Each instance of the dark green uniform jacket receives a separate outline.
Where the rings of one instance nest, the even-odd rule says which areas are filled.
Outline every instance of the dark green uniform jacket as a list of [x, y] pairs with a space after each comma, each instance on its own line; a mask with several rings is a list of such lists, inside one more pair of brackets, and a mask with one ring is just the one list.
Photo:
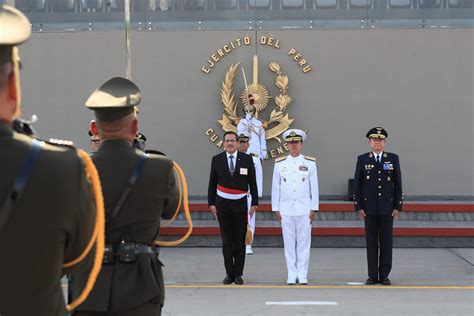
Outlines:
[[[74, 148], [46, 144], [40, 154], [23, 194], [14, 207], [4, 230], [0, 231], [0, 315], [5, 316], [45, 315], [50, 316], [65, 315], [65, 305], [60, 280], [63, 273], [62, 264], [79, 256], [83, 251], [91, 237], [95, 222], [95, 207], [92, 201], [90, 182], [85, 178], [83, 165]], [[0, 120], [0, 206], [10, 191], [32, 141], [30, 137], [12, 132], [11, 126]], [[80, 269], [90, 262], [90, 257], [73, 269]]]
[[[118, 216], [112, 221], [111, 214], [128, 182], [133, 171], [143, 152], [137, 149], [132, 148], [130, 143], [124, 140], [106, 140], [101, 145], [98, 151], [92, 154], [92, 158], [99, 172], [104, 195], [106, 214], [106, 243], [117, 245], [122, 241], [150, 245], [159, 236], [160, 222], [161, 218], [170, 218], [175, 210], [178, 202], [178, 194], [172, 160], [166, 157], [151, 154], [144, 164], [143, 170], [123, 205]], [[136, 307], [151, 301], [164, 305], [164, 288], [161, 264], [156, 254], [139, 254], [135, 263], [122, 263], [116, 256], [114, 264], [104, 264], [94, 288], [88, 299], [78, 307], [77, 311], [122, 311]], [[86, 275], [73, 276], [74, 286], [82, 287]]]

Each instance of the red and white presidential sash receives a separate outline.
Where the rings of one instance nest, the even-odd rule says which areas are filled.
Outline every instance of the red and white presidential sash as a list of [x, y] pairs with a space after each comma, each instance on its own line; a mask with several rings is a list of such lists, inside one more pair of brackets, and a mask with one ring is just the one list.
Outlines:
[[225, 199], [236, 200], [243, 199], [246, 195], [247, 197], [247, 192], [242, 190], [232, 189], [226, 188], [220, 185], [217, 185], [217, 195]]

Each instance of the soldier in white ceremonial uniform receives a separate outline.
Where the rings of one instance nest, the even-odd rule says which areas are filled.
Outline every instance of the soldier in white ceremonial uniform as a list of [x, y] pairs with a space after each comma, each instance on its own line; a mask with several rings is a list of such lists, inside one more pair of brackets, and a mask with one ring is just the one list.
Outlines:
[[[239, 147], [239, 151], [248, 154], [252, 157], [255, 168], [255, 174], [256, 178], [257, 186], [258, 197], [262, 197], [263, 191], [263, 176], [261, 160], [254, 154], [248, 152], [249, 144], [249, 135], [247, 132], [243, 132], [238, 135]], [[254, 240], [255, 226], [255, 219], [256, 215], [254, 213], [251, 217], [250, 212], [252, 198], [251, 194], [247, 194], [248, 202], [247, 200], [248, 208], [248, 221], [252, 234], [252, 240]], [[254, 253], [251, 245], [246, 245], [246, 254], [250, 255]]]
[[262, 160], [267, 157], [267, 151], [265, 131], [263, 124], [260, 120], [255, 117], [256, 109], [254, 105], [250, 104], [244, 107], [245, 114], [245, 118], [241, 118], [237, 126], [237, 134], [245, 133], [249, 133], [249, 147], [247, 153], [250, 154], [255, 154], [258, 159]]
[[301, 152], [306, 135], [304, 131], [296, 129], [289, 129], [282, 135], [288, 144], [290, 155], [276, 159], [273, 176], [271, 201], [273, 211], [276, 215], [277, 220], [281, 221], [284, 245], [284, 250], [288, 273], [287, 284], [292, 285], [298, 283], [305, 286], [308, 282], [308, 271], [310, 256], [312, 223], [315, 216], [315, 212], [319, 210], [319, 196], [316, 161], [314, 157], [303, 156]]

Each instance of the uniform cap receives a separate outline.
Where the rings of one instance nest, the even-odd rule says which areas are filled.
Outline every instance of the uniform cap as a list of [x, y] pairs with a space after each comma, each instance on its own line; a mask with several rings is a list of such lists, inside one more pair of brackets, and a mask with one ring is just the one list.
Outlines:
[[31, 34], [31, 26], [29, 21], [25, 15], [20, 11], [10, 6], [2, 4], [2, 0], [0, 0], [0, 65], [10, 62], [13, 62], [13, 52], [12, 54], [13, 47], [21, 44], [29, 38]]
[[243, 140], [248, 141], [250, 137], [250, 136], [248, 132], [241, 131], [243, 132], [240, 132], [238, 136], [238, 140]]
[[128, 79], [120, 77], [116, 77], [107, 81], [94, 91], [85, 103], [85, 106], [90, 109], [95, 111], [96, 118], [103, 121], [114, 121], [122, 118], [132, 113], [137, 105], [141, 102], [141, 93], [137, 85]]
[[388, 134], [386, 130], [381, 127], [374, 127], [367, 132], [366, 136], [367, 138], [384, 139], [388, 137]]
[[0, 45], [15, 46], [23, 43], [30, 37], [31, 33], [31, 26], [30, 22], [26, 16], [20, 11], [10, 6], [4, 4], [0, 4]]
[[300, 141], [302, 142], [306, 140], [307, 134], [303, 131], [299, 129], [289, 129], [283, 133], [283, 138], [288, 142], [295, 142]]

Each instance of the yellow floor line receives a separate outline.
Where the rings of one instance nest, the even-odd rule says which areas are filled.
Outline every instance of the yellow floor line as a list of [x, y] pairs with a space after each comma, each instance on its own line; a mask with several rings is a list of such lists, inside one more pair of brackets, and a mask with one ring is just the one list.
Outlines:
[[208, 284], [169, 284], [164, 286], [169, 289], [183, 289], [192, 288], [215, 289], [220, 289], [229, 288], [233, 289], [237, 288], [248, 289], [405, 289], [412, 290], [416, 289], [437, 290], [474, 290], [474, 286], [392, 286], [380, 286], [382, 285], [375, 286], [371, 286], [363, 285], [359, 286], [339, 285], [311, 285], [299, 286], [277, 285], [230, 285]]

